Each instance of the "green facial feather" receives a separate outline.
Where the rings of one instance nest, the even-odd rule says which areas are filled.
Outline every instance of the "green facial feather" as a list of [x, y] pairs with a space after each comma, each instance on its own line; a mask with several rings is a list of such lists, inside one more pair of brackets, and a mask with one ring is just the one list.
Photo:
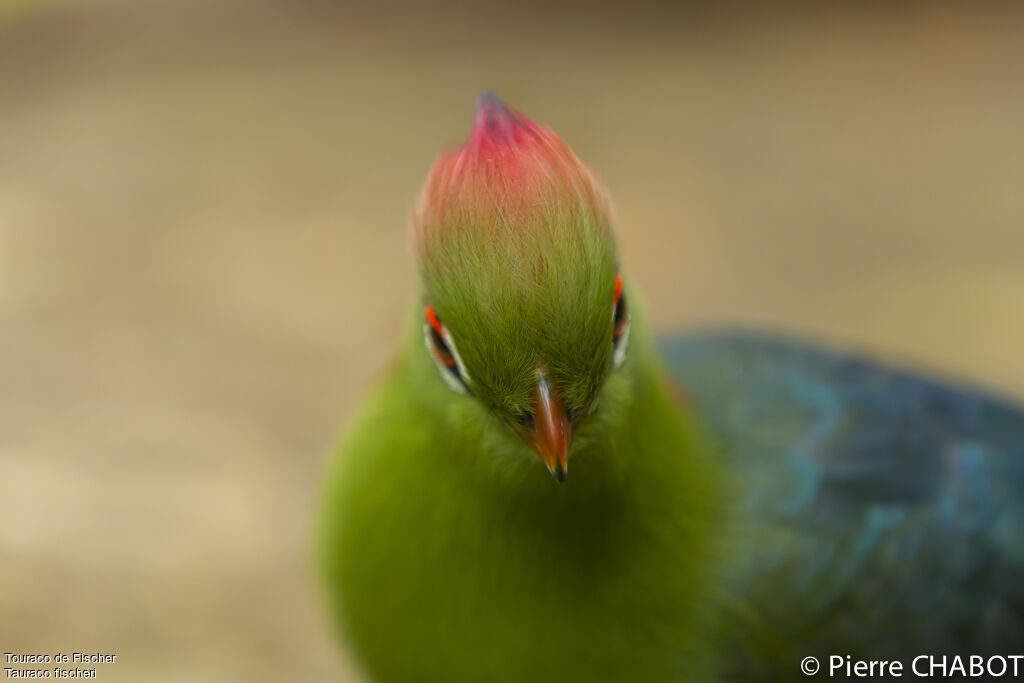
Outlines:
[[616, 270], [614, 249], [610, 240], [591, 226], [586, 217], [576, 214], [556, 218], [560, 222], [526, 229], [523, 235], [511, 235], [489, 242], [479, 239], [479, 233], [493, 228], [480, 222], [448, 238], [421, 267], [427, 297], [451, 333], [469, 373], [471, 390], [485, 405], [507, 416], [518, 416], [530, 410], [530, 392], [536, 384], [536, 365], [541, 362], [562, 391], [568, 407], [581, 415], [588, 410], [610, 365], [612, 344], [612, 312]]

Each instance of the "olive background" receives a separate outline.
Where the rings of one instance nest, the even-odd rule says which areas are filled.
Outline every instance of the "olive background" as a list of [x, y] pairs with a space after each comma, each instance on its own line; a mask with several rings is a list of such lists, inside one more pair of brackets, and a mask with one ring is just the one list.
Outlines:
[[15, 652], [101, 651], [119, 655], [116, 663], [97, 666], [100, 681], [333, 681], [357, 674], [329, 628], [310, 559], [319, 479], [346, 418], [394, 356], [406, 314], [418, 294], [407, 224], [410, 207], [438, 149], [464, 141], [476, 96], [488, 87], [536, 120], [549, 123], [607, 184], [615, 201], [624, 268], [643, 292], [657, 330], [734, 324], [789, 332], [1024, 398], [1024, 12], [1013, 4], [876, 3], [701, 6], [520, 3], [488, 9], [468, 3], [169, 2], [30, 2], [0, 1], [0, 650]]

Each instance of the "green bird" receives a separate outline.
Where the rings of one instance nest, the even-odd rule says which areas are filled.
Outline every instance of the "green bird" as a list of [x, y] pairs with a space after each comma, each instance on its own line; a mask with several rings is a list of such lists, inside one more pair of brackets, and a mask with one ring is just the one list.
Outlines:
[[920, 654], [1014, 654], [1024, 642], [1024, 416], [998, 400], [799, 343], [755, 333], [710, 333], [655, 340], [648, 334], [638, 296], [620, 270], [609, 200], [601, 184], [552, 130], [535, 124], [488, 93], [480, 97], [470, 138], [458, 151], [440, 154], [411, 219], [423, 297], [413, 313], [400, 359], [356, 417], [326, 478], [318, 559], [337, 623], [366, 673], [378, 682], [550, 681], [673, 681], [802, 679], [801, 660], [813, 654], [827, 669], [835, 656], [904, 657]]

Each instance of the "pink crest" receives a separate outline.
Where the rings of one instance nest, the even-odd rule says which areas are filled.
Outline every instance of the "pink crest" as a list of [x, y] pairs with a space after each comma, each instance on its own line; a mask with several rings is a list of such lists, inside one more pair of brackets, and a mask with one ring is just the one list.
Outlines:
[[543, 213], [557, 206], [573, 212], [584, 210], [606, 217], [609, 212], [603, 189], [600, 184], [551, 128], [539, 126], [521, 113], [508, 107], [492, 93], [488, 92], [479, 98], [471, 132], [465, 144], [455, 152], [442, 152], [435, 162], [413, 215], [413, 227], [418, 242], [445, 234], [458, 226], [487, 227], [495, 229], [502, 225], [514, 228], [543, 223]]

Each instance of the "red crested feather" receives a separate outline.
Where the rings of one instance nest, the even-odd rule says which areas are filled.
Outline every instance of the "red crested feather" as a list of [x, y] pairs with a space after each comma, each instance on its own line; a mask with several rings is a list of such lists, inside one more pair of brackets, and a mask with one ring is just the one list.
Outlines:
[[493, 225], [514, 223], [518, 226], [530, 225], [530, 220], [519, 220], [550, 208], [551, 202], [562, 202], [571, 207], [584, 205], [594, 212], [606, 215], [610, 212], [603, 188], [569, 148], [550, 127], [538, 125], [519, 112], [506, 106], [490, 92], [479, 99], [472, 130], [465, 144], [456, 151], [443, 151], [435, 162], [413, 215], [413, 228], [417, 242], [445, 234], [453, 225], [465, 224], [467, 215], [479, 220], [493, 219]]

